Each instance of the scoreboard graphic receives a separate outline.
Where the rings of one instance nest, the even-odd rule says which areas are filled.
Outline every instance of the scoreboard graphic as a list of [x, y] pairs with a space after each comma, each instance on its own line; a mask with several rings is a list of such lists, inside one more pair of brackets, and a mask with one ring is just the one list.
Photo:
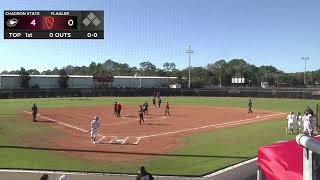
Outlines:
[[55, 11], [15, 11], [9, 10], [4, 12], [4, 39], [104, 39], [104, 11], [63, 11], [59, 10]]

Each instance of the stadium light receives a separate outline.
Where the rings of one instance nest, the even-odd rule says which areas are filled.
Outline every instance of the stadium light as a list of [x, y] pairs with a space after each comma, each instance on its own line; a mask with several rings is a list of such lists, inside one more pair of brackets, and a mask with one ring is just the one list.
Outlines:
[[191, 54], [195, 52], [192, 50], [190, 44], [189, 47], [186, 53], [190, 54], [189, 55], [189, 73], [188, 84], [188, 88], [192, 87], [191, 86]]
[[301, 57], [301, 58], [305, 63], [304, 77], [304, 85], [307, 86], [306, 75], [306, 71], [307, 61], [311, 58], [307, 57]]

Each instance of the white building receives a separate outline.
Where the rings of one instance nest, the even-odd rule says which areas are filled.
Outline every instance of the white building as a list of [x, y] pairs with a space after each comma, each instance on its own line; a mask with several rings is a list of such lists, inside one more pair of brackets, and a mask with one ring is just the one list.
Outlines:
[[[96, 82], [92, 76], [84, 76], [70, 75], [68, 80], [69, 88], [93, 88], [101, 86], [109, 87], [132, 88], [140, 88], [138, 87], [146, 88], [150, 88], [169, 87], [169, 83], [170, 84], [176, 83], [177, 77], [159, 77], [137, 76], [113, 76], [113, 82], [107, 83], [100, 82]], [[30, 75], [29, 88], [33, 87], [37, 85], [40, 89], [48, 89], [59, 88], [58, 79], [59, 81], [59, 75]], [[19, 75], [9, 74], [0, 74], [0, 89], [20, 89], [20, 79]]]

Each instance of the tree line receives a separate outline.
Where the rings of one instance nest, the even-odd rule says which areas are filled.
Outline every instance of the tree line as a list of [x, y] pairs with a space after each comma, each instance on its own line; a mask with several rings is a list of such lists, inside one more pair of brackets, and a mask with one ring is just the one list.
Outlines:
[[[211, 63], [210, 63], [204, 67], [191, 67], [191, 87], [196, 88], [218, 86], [233, 86], [231, 79], [234, 77], [241, 77], [245, 78], [245, 83], [240, 86], [253, 87], [260, 87], [261, 82], [267, 82], [269, 86], [292, 87], [302, 87], [305, 85], [304, 80], [304, 72], [288, 73], [282, 71], [271, 65], [258, 67], [249, 63], [242, 59], [233, 59], [229, 61], [221, 60]], [[26, 87], [28, 86], [26, 82], [28, 81], [30, 75], [37, 75], [41, 74], [46, 75], [60, 75], [59, 85], [63, 88], [67, 88], [68, 75], [82, 75], [105, 76], [173, 76], [178, 77], [177, 83], [182, 84], [185, 88], [187, 85], [187, 81], [182, 79], [188, 78], [188, 68], [178, 70], [174, 62], [166, 62], [160, 68], [148, 61], [141, 62], [138, 67], [130, 66], [126, 63], [119, 63], [109, 59], [102, 63], [91, 62], [89, 66], [73, 66], [69, 65], [60, 69], [56, 68], [40, 72], [36, 69], [25, 70], [24, 68], [14, 71], [3, 71], [2, 74], [18, 74], [22, 77], [21, 86]], [[315, 71], [308, 71], [306, 75], [306, 84], [309, 86], [319, 86], [320, 80], [320, 69]]]

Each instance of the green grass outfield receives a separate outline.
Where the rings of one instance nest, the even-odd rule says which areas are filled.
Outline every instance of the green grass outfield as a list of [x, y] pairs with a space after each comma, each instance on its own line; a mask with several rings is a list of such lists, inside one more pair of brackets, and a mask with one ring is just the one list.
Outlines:
[[[260, 122], [219, 129], [209, 132], [192, 135], [183, 138], [184, 146], [173, 152], [169, 152], [170, 156], [156, 156], [150, 159], [133, 162], [129, 164], [120, 163], [118, 164], [107, 162], [89, 162], [64, 156], [60, 153], [43, 150], [34, 150], [19, 148], [11, 148], [7, 146], [18, 146], [33, 136], [41, 136], [45, 140], [47, 137], [59, 134], [54, 129], [50, 128], [44, 124], [33, 126], [30, 120], [23, 120], [15, 114], [24, 110], [29, 110], [34, 102], [38, 104], [39, 108], [51, 108], [68, 106], [111, 105], [115, 101], [120, 101], [124, 104], [139, 104], [149, 98], [142, 97], [122, 98], [111, 97], [109, 98], [58, 98], [36, 99], [12, 99], [0, 100], [0, 168], [50, 169], [55, 170], [85, 171], [123, 173], [137, 173], [137, 166], [144, 165], [154, 174], [169, 175], [202, 175], [206, 173], [220, 169], [256, 156], [258, 147], [264, 145], [273, 143], [280, 140], [294, 139], [296, 136], [290, 136], [285, 134], [284, 129], [287, 122], [283, 119], [278, 121]], [[270, 110], [278, 112], [301, 112], [309, 105], [315, 109], [317, 102], [316, 100], [284, 99], [263, 99], [253, 98], [254, 109]], [[163, 97], [163, 102], [168, 101], [174, 105], [209, 105], [231, 107], [247, 107], [248, 98], [225, 98], [203, 97]]]

